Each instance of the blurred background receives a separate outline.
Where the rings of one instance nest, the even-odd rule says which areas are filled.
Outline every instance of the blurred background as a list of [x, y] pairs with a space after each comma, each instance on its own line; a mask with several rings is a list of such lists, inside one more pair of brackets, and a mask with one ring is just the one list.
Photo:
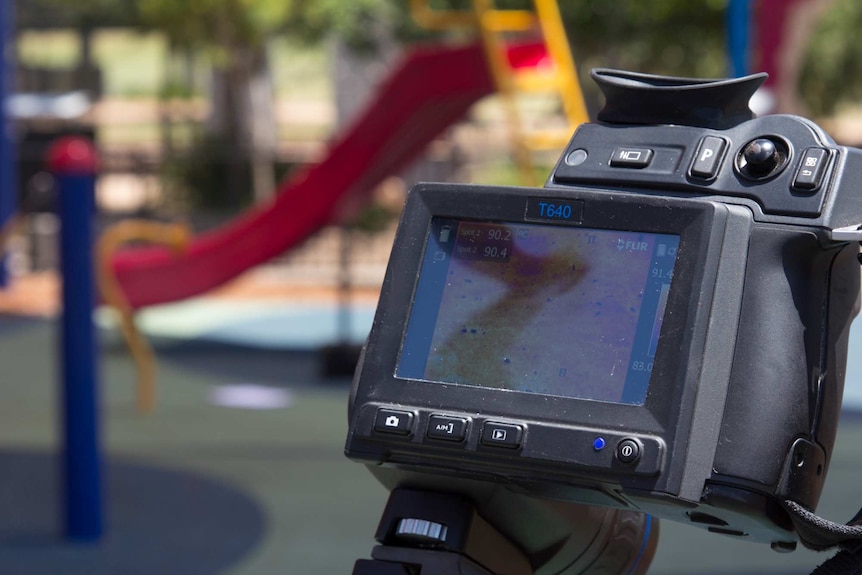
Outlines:
[[[355, 558], [368, 555], [386, 493], [363, 468], [342, 458], [348, 387], [359, 344], [368, 333], [405, 192], [418, 180], [541, 186], [574, 127], [600, 110], [601, 98], [588, 76], [593, 66], [702, 78], [768, 71], [771, 78], [751, 103], [758, 113], [792, 113], [815, 119], [842, 145], [862, 144], [862, 47], [855, 36], [862, 21], [862, 4], [854, 0], [587, 0], [569, 1], [247, 0], [5, 0], [0, 7], [0, 99], [4, 110], [0, 155], [0, 234], [5, 252], [0, 281], [0, 573], [83, 573], [348, 573]], [[95, 491], [102, 528], [83, 542], [70, 535], [62, 458], [66, 443], [63, 364], [58, 359], [61, 312], [59, 192], [63, 177], [45, 164], [52, 145], [67, 135], [91, 141], [98, 160], [93, 186], [94, 272], [99, 276], [94, 429], [101, 487]], [[822, 558], [805, 551], [786, 555], [680, 526], [665, 524], [654, 573], [808, 573]], [[842, 426], [821, 513], [842, 523], [853, 515], [862, 456], [862, 340], [854, 332]]]

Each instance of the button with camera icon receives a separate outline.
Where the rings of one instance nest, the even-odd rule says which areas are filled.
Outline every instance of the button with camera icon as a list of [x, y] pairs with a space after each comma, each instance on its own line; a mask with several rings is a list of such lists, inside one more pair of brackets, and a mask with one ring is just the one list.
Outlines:
[[378, 410], [375, 420], [374, 427], [375, 431], [394, 434], [405, 435], [409, 435], [412, 431], [414, 415], [410, 412], [382, 408]]

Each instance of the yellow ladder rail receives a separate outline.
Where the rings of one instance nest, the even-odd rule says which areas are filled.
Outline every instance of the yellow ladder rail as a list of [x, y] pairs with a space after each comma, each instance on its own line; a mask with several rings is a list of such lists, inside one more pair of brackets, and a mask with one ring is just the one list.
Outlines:
[[510, 139], [513, 144], [515, 159], [518, 166], [521, 179], [524, 184], [534, 187], [537, 183], [530, 152], [526, 145], [526, 140], [522, 129], [523, 124], [515, 97], [515, 83], [511, 68], [506, 60], [504, 46], [499, 37], [499, 30], [491, 28], [485, 24], [486, 15], [493, 10], [493, 0], [474, 0], [473, 4], [477, 19], [480, 24], [481, 37], [486, 56], [500, 97], [510, 133]]
[[156, 360], [151, 347], [136, 325], [134, 314], [117, 280], [111, 263], [114, 253], [126, 243], [141, 241], [165, 245], [176, 251], [182, 250], [191, 241], [192, 231], [186, 224], [166, 224], [143, 220], [126, 220], [114, 225], [103, 232], [98, 240], [96, 248], [97, 268], [97, 283], [103, 302], [114, 309], [119, 316], [121, 332], [132, 356], [136, 369], [136, 404], [139, 412], [145, 414], [152, 412], [155, 406], [156, 380]]
[[[533, 0], [535, 11], [495, 9], [494, 0], [473, 0], [473, 11], [435, 10], [430, 7], [430, 0], [410, 0], [411, 15], [419, 25], [432, 30], [444, 30], [452, 28], [473, 28], [479, 32], [495, 85], [500, 96], [521, 178], [528, 185], [536, 185], [536, 177], [532, 167], [532, 150], [563, 148], [575, 127], [589, 119], [576, 73], [575, 64], [562, 20], [557, 0]], [[525, 133], [516, 99], [518, 92], [534, 92], [551, 91], [559, 96], [569, 127], [568, 133], [555, 134], [548, 131], [537, 133]], [[502, 34], [525, 32], [540, 29], [554, 68], [552, 77], [536, 72], [515, 74], [507, 60]]]
[[430, 0], [410, 0], [410, 6], [411, 16], [418, 25], [429, 30], [442, 31], [454, 28], [475, 28], [477, 24], [474, 13], [458, 10], [438, 10], [430, 8]]
[[489, 30], [498, 32], [515, 31], [527, 31], [533, 29], [537, 24], [537, 19], [534, 13], [524, 10], [497, 10], [489, 8], [479, 16], [476, 11], [454, 10], [439, 10], [431, 8], [428, 0], [410, 0], [411, 16], [418, 25], [429, 30], [442, 31], [454, 28], [468, 28], [475, 29], [482, 25], [486, 26]]
[[560, 12], [557, 0], [533, 0], [549, 53], [556, 67], [557, 88], [561, 96], [566, 116], [572, 129], [578, 125], [588, 120], [588, 115], [576, 71], [575, 63]]

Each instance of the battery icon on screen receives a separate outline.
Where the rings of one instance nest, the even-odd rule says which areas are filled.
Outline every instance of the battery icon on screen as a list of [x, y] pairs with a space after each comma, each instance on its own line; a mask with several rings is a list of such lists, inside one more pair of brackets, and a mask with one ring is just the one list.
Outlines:
[[450, 225], [443, 225], [441, 229], [439, 236], [439, 243], [448, 243], [451, 229]]
[[667, 246], [664, 244], [658, 244], [657, 249], [657, 253], [655, 254], [659, 257], [663, 257], [666, 255], [667, 251]]

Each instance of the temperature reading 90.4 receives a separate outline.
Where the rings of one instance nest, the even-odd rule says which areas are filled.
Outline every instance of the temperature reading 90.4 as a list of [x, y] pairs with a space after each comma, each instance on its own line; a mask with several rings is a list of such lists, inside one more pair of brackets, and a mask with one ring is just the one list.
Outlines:
[[483, 254], [486, 259], [507, 259], [509, 255], [509, 248], [500, 248], [496, 246], [485, 246], [484, 249]]

